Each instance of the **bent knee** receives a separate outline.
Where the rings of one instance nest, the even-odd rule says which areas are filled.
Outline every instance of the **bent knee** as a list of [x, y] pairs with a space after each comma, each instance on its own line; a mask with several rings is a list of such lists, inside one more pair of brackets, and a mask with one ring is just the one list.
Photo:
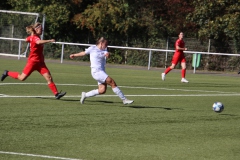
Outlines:
[[174, 69], [176, 67], [174, 66], [170, 66], [171, 69]]
[[99, 94], [105, 94], [107, 92], [105, 91], [99, 91]]
[[100, 89], [98, 90], [99, 94], [105, 94], [106, 92], [106, 90], [104, 89]]
[[23, 81], [25, 81], [27, 77], [20, 76], [19, 75], [18, 80]]

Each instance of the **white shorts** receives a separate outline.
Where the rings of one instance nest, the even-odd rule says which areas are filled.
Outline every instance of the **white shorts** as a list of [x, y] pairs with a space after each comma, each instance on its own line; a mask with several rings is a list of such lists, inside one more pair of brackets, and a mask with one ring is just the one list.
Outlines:
[[108, 76], [105, 71], [101, 70], [93, 69], [91, 71], [92, 77], [98, 82], [98, 86], [100, 84], [106, 83], [105, 82]]

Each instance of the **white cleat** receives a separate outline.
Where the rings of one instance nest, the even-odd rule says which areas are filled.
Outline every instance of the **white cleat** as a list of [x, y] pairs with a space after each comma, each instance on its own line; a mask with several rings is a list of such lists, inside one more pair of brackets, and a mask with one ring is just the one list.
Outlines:
[[183, 83], [189, 83], [189, 81], [184, 78], [182, 78], [181, 81]]
[[162, 77], [163, 82], [165, 79], [166, 74], [164, 73], [162, 73], [161, 75]]
[[86, 99], [86, 94], [87, 93], [83, 92], [82, 93], [80, 101], [81, 104], [84, 104], [84, 100]]
[[125, 104], [131, 104], [135, 101], [126, 99], [124, 101], [123, 99], [123, 104], [127, 105]]

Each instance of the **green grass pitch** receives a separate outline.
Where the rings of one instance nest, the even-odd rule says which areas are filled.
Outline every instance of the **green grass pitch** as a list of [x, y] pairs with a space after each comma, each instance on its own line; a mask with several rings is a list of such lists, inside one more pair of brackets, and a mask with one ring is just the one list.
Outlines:
[[[108, 65], [106, 71], [116, 82], [128, 99], [133, 99], [134, 103], [130, 105], [123, 105], [121, 101], [112, 91], [109, 86], [105, 95], [88, 98], [82, 106], [79, 102], [82, 91], [89, 91], [97, 88], [97, 82], [91, 77], [89, 64], [83, 65], [79, 62], [69, 64], [66, 60], [63, 64], [50, 62], [46, 63], [59, 90], [66, 91], [67, 95], [60, 100], [56, 100], [47, 86], [45, 79], [35, 71], [26, 81], [22, 82], [8, 77], [0, 84], [0, 159], [13, 160], [34, 160], [53, 159], [76, 160], [235, 160], [240, 159], [240, 77], [235, 73], [204, 73], [188, 71], [186, 78], [190, 81], [189, 85], [180, 82], [181, 75], [180, 70], [175, 70], [166, 75], [166, 80], [162, 81], [160, 76], [163, 69], [139, 69], [139, 67], [127, 69]], [[21, 72], [25, 64], [24, 60], [0, 58], [0, 72], [6, 69]], [[226, 109], [221, 113], [215, 113], [212, 109], [212, 105], [216, 100], [223, 103]]]

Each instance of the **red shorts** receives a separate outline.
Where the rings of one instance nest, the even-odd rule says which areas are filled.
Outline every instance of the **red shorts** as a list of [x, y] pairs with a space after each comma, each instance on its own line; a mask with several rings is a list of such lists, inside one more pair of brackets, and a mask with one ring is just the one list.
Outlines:
[[45, 63], [43, 62], [34, 62], [28, 61], [26, 65], [23, 70], [23, 73], [27, 75], [28, 76], [34, 71], [36, 70], [42, 75], [46, 73], [50, 73], [50, 72], [47, 67]]
[[185, 57], [183, 53], [175, 53], [173, 56], [172, 60], [172, 64], [173, 64], [177, 65], [179, 61], [180, 62], [182, 62], [180, 63], [185, 62], [186, 62], [186, 61]]

